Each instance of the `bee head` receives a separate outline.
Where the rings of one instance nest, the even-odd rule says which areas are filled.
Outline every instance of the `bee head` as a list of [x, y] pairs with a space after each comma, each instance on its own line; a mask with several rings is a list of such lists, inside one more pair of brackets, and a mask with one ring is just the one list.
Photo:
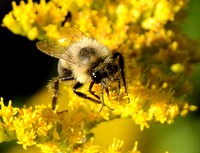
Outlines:
[[107, 86], [110, 81], [113, 81], [115, 73], [117, 72], [118, 66], [113, 63], [113, 60], [109, 59], [100, 59], [94, 63], [93, 64], [90, 70], [89, 71], [90, 77], [91, 75], [92, 81], [94, 81], [96, 83], [100, 83], [102, 86], [107, 87]]

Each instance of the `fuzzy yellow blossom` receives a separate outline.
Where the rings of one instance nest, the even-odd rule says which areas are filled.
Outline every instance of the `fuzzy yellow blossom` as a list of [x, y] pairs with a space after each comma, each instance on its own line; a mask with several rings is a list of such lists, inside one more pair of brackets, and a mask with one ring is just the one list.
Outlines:
[[13, 33], [22, 35], [27, 37], [31, 40], [38, 39], [43, 39], [47, 36], [44, 36], [45, 32], [47, 32], [44, 28], [50, 24], [58, 28], [65, 19], [65, 15], [66, 16], [68, 12], [67, 11], [63, 11], [57, 7], [52, 2], [46, 3], [45, 0], [41, 0], [39, 4], [30, 0], [28, 0], [28, 1], [27, 5], [24, 1], [20, 1], [20, 5], [17, 5], [15, 1], [12, 2], [13, 10], [13, 11], [7, 14], [3, 20], [3, 26], [5, 26], [9, 28]]
[[[26, 108], [17, 109], [16, 113], [10, 113], [17, 108], [11, 106], [11, 103], [7, 106], [4, 105], [3, 98], [0, 102], [1, 108], [1, 116], [2, 120], [1, 122], [2, 128], [7, 129], [7, 134], [14, 132], [12, 139], [17, 139], [19, 144], [23, 145], [24, 150], [29, 146], [35, 146], [41, 149], [41, 151], [45, 153], [63, 152], [95, 152], [99, 152], [100, 146], [94, 144], [90, 130], [86, 127], [92, 127], [96, 125], [96, 122], [101, 122], [102, 120], [101, 115], [104, 115], [104, 113], [95, 114], [94, 112], [87, 112], [87, 108], [81, 107], [79, 105], [79, 109], [65, 111], [57, 113], [51, 109], [50, 105], [47, 106], [43, 105], [38, 105], [33, 109], [32, 107]], [[123, 145], [123, 141], [114, 140], [113, 144], [109, 147], [107, 151], [104, 152], [117, 152], [121, 149]], [[5, 138], [0, 136], [0, 142], [10, 140], [10, 137]], [[7, 112], [9, 112], [9, 117], [13, 118], [13, 120], [8, 120], [8, 118], [3, 115]], [[93, 120], [89, 119], [93, 114]], [[94, 117], [98, 115], [100, 117]], [[84, 147], [80, 146], [84, 145]]]
[[[120, 88], [120, 96], [117, 92], [118, 84], [113, 82], [109, 89], [109, 97], [104, 94], [104, 100], [107, 106], [114, 109], [112, 112], [108, 107], [104, 107], [102, 111], [98, 113], [100, 106], [75, 96], [71, 88], [60, 88], [69, 94], [65, 100], [67, 111], [58, 112], [51, 110], [51, 106], [46, 106], [40, 105], [28, 108], [13, 108], [10, 103], [6, 107], [1, 99], [1, 108], [0, 113], [2, 120], [0, 127], [3, 132], [0, 133], [1, 138], [0, 142], [15, 139], [25, 147], [34, 145], [41, 148], [42, 152], [99, 152], [100, 147], [93, 144], [90, 130], [99, 123], [117, 118], [131, 118], [135, 123], [139, 125], [141, 130], [145, 128], [149, 128], [152, 121], [171, 124], [180, 115], [184, 116], [190, 111], [195, 111], [197, 107], [189, 104], [185, 95], [191, 91], [191, 85], [188, 80], [188, 77], [191, 73], [195, 63], [199, 63], [200, 57], [197, 44], [194, 41], [189, 39], [180, 32], [178, 25], [172, 23], [179, 21], [182, 12], [187, 4], [186, 0], [176, 0], [172, 1], [162, 0], [146, 0], [116, 1], [110, 0], [106, 1], [86, 0], [79, 1], [71, 0], [51, 0], [47, 2], [42, 0], [38, 3], [28, 0], [28, 2], [21, 1], [18, 6], [15, 2], [12, 2], [13, 10], [4, 17], [2, 25], [14, 33], [24, 36], [31, 40], [39, 40], [46, 39], [52, 41], [58, 40], [59, 34], [59, 29], [64, 26], [65, 27], [71, 26], [79, 29], [88, 36], [93, 37], [108, 47], [111, 51], [117, 50], [123, 54], [125, 61], [125, 68], [128, 91], [128, 95], [125, 94], [123, 87]], [[123, 145], [122, 141], [115, 141], [113, 145], [107, 149], [110, 152], [119, 152]], [[88, 90], [88, 84], [79, 90], [84, 92]], [[131, 152], [137, 153], [137, 142]], [[98, 84], [94, 93], [100, 94]], [[7, 135], [3, 134], [6, 130]]]

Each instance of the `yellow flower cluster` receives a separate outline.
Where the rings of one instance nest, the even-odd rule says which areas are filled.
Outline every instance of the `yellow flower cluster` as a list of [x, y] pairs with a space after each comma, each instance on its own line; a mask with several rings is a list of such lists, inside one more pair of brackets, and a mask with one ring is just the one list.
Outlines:
[[[21, 109], [13, 107], [10, 100], [8, 106], [5, 106], [2, 97], [0, 103], [1, 108], [0, 113], [0, 117], [2, 120], [0, 126], [1, 131], [0, 136], [0, 142], [17, 139], [19, 144], [22, 144], [24, 149], [27, 149], [28, 146], [35, 146], [41, 149], [41, 151], [45, 153], [66, 152], [85, 152], [85, 151], [93, 153], [99, 151], [101, 147], [93, 143], [93, 140], [91, 132], [87, 127], [91, 127], [95, 125], [94, 122], [100, 122], [102, 118], [100, 120], [96, 120], [95, 114], [84, 109], [84, 107], [80, 107], [77, 109], [60, 112], [53, 111], [50, 105], [47, 106], [43, 105], [36, 105], [34, 109], [32, 107], [28, 108], [21, 108]], [[120, 152], [123, 146], [123, 141], [117, 140], [115, 139], [112, 145], [105, 150], [105, 152]], [[137, 150], [137, 142], [132, 151], [134, 153], [140, 153]], [[100, 116], [105, 114], [96, 114]]]
[[[110, 50], [119, 50], [123, 55], [125, 59], [125, 68], [127, 80], [129, 103], [127, 103], [127, 98], [122, 87], [120, 96], [118, 96], [115, 83], [110, 88], [110, 97], [104, 96], [106, 105], [115, 109], [112, 111], [106, 107], [98, 114], [99, 107], [95, 104], [89, 102], [81, 101], [79, 97], [75, 96], [72, 91], [70, 94], [71, 88], [67, 89], [69, 94], [67, 100], [67, 104], [68, 112], [57, 113], [52, 111], [50, 106], [36, 106], [34, 110], [31, 108], [13, 108], [10, 103], [6, 108], [1, 99], [1, 108], [0, 113], [2, 118], [1, 129], [6, 130], [7, 135], [1, 133], [1, 141], [6, 141], [15, 137], [24, 147], [34, 145], [41, 148], [45, 152], [63, 152], [76, 150], [78, 152], [84, 152], [87, 148], [91, 152], [98, 152], [99, 146], [92, 145], [90, 132], [91, 128], [103, 121], [113, 119], [119, 117], [131, 117], [136, 123], [140, 125], [140, 129], [148, 128], [151, 121], [156, 121], [162, 123], [172, 123], [176, 117], [180, 115], [184, 116], [190, 111], [196, 110], [197, 106], [189, 105], [185, 95], [191, 91], [191, 85], [188, 78], [195, 63], [199, 62], [200, 57], [196, 43], [181, 34], [178, 24], [174, 24], [179, 21], [182, 12], [187, 3], [186, 0], [131, 0], [117, 1], [109, 0], [105, 1], [101, 0], [84, 0], [80, 1], [70, 0], [50, 0], [48, 3], [43, 0], [38, 3], [28, 0], [28, 3], [21, 1], [19, 5], [12, 1], [13, 10], [4, 17], [2, 25], [10, 30], [14, 33], [24, 36], [31, 40], [38, 39], [38, 40], [47, 39], [52, 41], [58, 38], [60, 27], [66, 27], [70, 26], [78, 28], [87, 35], [95, 38], [110, 48]], [[118, 143], [109, 149], [121, 148], [121, 142], [113, 142]], [[132, 152], [137, 152], [137, 144], [135, 147]], [[87, 87], [80, 90], [87, 91]]]
[[[157, 31], [163, 28], [166, 23], [174, 20], [175, 13], [176, 13], [184, 6], [184, 1], [177, 1], [169, 2], [165, 0], [157, 1], [150, 1], [146, 0], [140, 1], [137, 0], [120, 2], [116, 1], [97, 1], [97, 2], [89, 0], [79, 1], [78, 2], [73, 0], [70, 1], [66, 0], [53, 0], [46, 3], [44, 0], [41, 0], [39, 4], [29, 0], [26, 5], [23, 0], [18, 7], [15, 2], [12, 2], [13, 7], [13, 11], [6, 15], [3, 21], [3, 25], [9, 29], [14, 33], [26, 36], [31, 40], [36, 39], [51, 39], [52, 37], [56, 37], [56, 32], [62, 24], [70, 25], [79, 27], [80, 30], [88, 34], [93, 36], [99, 40], [103, 41], [104, 44], [109, 46], [111, 50], [118, 48], [121, 44], [129, 40], [130, 42], [130, 35], [139, 36], [136, 41], [134, 38], [132, 44], [136, 42], [144, 40], [144, 36], [139, 34], [136, 30], [140, 30], [140, 28], [144, 30]], [[72, 14], [70, 23], [66, 18], [71, 16], [67, 16], [68, 14]], [[139, 44], [135, 44], [135, 47], [139, 48]], [[149, 37], [149, 41], [154, 38]]]
[[[17, 5], [15, 1], [12, 2], [13, 10], [13, 11], [7, 14], [3, 20], [3, 25], [7, 27], [9, 29], [15, 34], [19, 34], [23, 36], [26, 36], [28, 39], [33, 40], [37, 38], [40, 39], [44, 38], [49, 35], [51, 36], [55, 29], [57, 29], [64, 20], [66, 15], [67, 15], [67, 10], [60, 9], [55, 5], [51, 2], [46, 4], [45, 0], [41, 0], [40, 3], [41, 4], [35, 3], [31, 0], [28, 0], [28, 3], [23, 2], [25, 1], [20, 1], [20, 5]], [[44, 35], [45, 32], [45, 37]]]

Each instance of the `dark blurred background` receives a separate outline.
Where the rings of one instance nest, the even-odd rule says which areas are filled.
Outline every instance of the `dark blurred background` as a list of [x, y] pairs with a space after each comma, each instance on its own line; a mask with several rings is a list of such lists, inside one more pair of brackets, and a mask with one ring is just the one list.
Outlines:
[[[48, 56], [37, 50], [35, 45], [36, 41], [31, 41], [26, 38], [12, 33], [7, 29], [3, 27], [0, 27], [0, 97], [3, 97], [5, 102], [12, 99], [14, 106], [23, 104], [27, 98], [34, 94], [39, 89], [43, 86], [47, 84], [48, 80], [53, 76], [56, 75], [56, 65], [57, 59], [52, 58]], [[0, 21], [2, 22], [3, 17], [10, 11], [12, 10], [11, 1], [7, 0], [0, 0]], [[18, 5], [20, 1], [16, 1]]]

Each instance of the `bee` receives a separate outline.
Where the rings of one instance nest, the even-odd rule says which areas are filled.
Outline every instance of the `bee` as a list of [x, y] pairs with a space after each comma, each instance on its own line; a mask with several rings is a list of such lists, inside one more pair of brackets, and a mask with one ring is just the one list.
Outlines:
[[[54, 94], [52, 100], [52, 108], [54, 111], [56, 106], [59, 90], [59, 82], [63, 81], [74, 80], [76, 82], [73, 88], [73, 92], [78, 96], [101, 105], [100, 112], [103, 108], [103, 106], [108, 106], [104, 103], [103, 92], [106, 91], [108, 95], [108, 87], [112, 81], [117, 80], [118, 82], [118, 93], [120, 86], [120, 80], [122, 79], [126, 94], [127, 94], [126, 83], [124, 71], [124, 61], [123, 57], [119, 52], [115, 52], [112, 54], [110, 50], [105, 46], [100, 43], [95, 39], [91, 37], [86, 36], [86, 35], [76, 28], [70, 27], [64, 27], [59, 30], [59, 39], [56, 41], [48, 41], [46, 40], [37, 42], [36, 45], [38, 49], [44, 53], [48, 54], [48, 55], [59, 59], [58, 66], [58, 78], [53, 82]], [[88, 96], [88, 95], [77, 90], [81, 87], [87, 82], [91, 82], [90, 83], [88, 90], [91, 95], [92, 96]], [[95, 84], [101, 84], [101, 96], [97, 95], [92, 89]], [[117, 73], [121, 74], [121, 78], [120, 76], [116, 78]]]

